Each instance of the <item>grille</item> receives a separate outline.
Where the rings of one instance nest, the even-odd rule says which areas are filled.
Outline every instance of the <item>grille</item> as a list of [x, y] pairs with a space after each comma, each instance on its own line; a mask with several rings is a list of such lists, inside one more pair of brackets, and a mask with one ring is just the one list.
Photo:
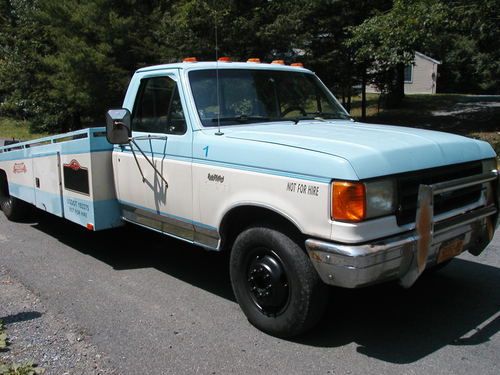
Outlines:
[[[415, 221], [417, 206], [419, 184], [424, 184], [428, 185], [474, 175], [482, 173], [482, 166], [481, 162], [468, 163], [436, 168], [414, 172], [400, 176], [397, 180], [398, 188], [398, 209], [396, 215], [398, 225], [404, 225]], [[437, 195], [434, 198], [434, 214], [437, 215], [475, 202], [480, 199], [482, 187], [480, 184], [472, 187], [465, 188], [450, 192]]]

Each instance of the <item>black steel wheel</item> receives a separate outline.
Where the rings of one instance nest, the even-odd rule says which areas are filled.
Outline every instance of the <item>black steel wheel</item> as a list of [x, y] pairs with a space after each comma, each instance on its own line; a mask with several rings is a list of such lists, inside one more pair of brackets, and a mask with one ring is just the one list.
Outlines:
[[268, 316], [276, 316], [285, 311], [290, 299], [289, 286], [288, 278], [285, 269], [284, 264], [275, 251], [263, 247], [250, 249], [246, 257], [246, 277], [247, 281], [246, 286], [247, 291], [258, 309], [264, 314]]
[[265, 332], [278, 337], [289, 337], [296, 336], [313, 327], [321, 317], [326, 306], [328, 291], [326, 285], [322, 282], [308, 257], [301, 247], [288, 236], [278, 230], [268, 227], [250, 227], [244, 231], [237, 237], [231, 253], [230, 266], [231, 281], [236, 298], [241, 307], [251, 324]]

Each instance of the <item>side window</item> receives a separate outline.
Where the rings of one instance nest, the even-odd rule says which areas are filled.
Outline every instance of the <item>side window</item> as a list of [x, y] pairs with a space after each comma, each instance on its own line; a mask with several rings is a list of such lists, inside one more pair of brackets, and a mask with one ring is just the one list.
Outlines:
[[132, 115], [132, 129], [138, 131], [155, 133], [178, 134], [184, 134], [186, 131], [186, 124], [184, 115], [181, 104], [177, 83], [169, 77], [155, 77], [142, 80]]

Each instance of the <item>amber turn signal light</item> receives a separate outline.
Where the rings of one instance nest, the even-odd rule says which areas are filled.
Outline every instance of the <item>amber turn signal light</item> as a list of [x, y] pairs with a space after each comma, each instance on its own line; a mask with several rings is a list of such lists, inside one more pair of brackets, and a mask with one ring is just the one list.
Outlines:
[[333, 220], [353, 222], [359, 222], [365, 219], [366, 213], [366, 191], [364, 183], [356, 182], [334, 181], [332, 185], [332, 205], [331, 216]]

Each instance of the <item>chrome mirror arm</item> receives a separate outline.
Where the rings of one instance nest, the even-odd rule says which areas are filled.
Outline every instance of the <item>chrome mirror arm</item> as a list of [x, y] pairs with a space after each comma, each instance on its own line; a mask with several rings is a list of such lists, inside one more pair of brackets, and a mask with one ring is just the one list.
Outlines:
[[[151, 166], [155, 172], [165, 183], [167, 189], [169, 186], [167, 181], [165, 178], [157, 168], [154, 164], [143, 151], [136, 142], [136, 139], [162, 139], [167, 140], [167, 137], [152, 137], [148, 136], [146, 137], [139, 137], [135, 138], [133, 137], [129, 138], [129, 143], [133, 144], [139, 151], [146, 160]], [[143, 183], [146, 180], [143, 172], [138, 161], [136, 154], [132, 145], [131, 146], [131, 150], [133, 154], [136, 163], [142, 177]]]

